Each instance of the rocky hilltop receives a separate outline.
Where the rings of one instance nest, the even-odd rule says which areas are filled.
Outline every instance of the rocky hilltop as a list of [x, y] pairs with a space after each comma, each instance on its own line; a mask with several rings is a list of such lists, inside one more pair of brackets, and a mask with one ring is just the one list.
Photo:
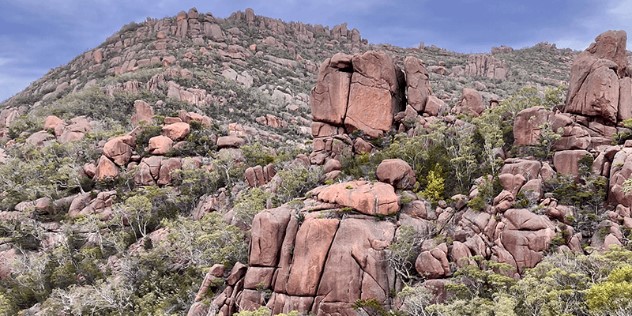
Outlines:
[[367, 43], [358, 31], [343, 24], [333, 27], [292, 23], [255, 15], [251, 9], [220, 19], [193, 9], [171, 18], [128, 24], [98, 47], [56, 69], [1, 105], [0, 125], [0, 313], [26, 315], [270, 315], [391, 315], [531, 315], [544, 314], [609, 315], [629, 312], [631, 204], [632, 82], [624, 31], [605, 31], [583, 53], [562, 50], [545, 43], [519, 50], [501, 45], [484, 54], [463, 55], [434, 47], [402, 48]]

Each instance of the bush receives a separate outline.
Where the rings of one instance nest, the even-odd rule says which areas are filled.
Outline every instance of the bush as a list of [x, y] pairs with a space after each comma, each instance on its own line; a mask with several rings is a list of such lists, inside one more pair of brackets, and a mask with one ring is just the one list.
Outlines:
[[425, 198], [434, 203], [438, 202], [444, 198], [445, 184], [444, 186], [445, 181], [443, 177], [443, 170], [439, 164], [435, 164], [435, 167], [428, 174], [426, 180], [427, 184], [424, 190], [421, 195]]
[[415, 268], [415, 261], [420, 252], [421, 243], [426, 239], [431, 237], [432, 233], [430, 232], [418, 232], [413, 226], [403, 225], [397, 230], [396, 239], [388, 246], [387, 260], [388, 264], [404, 282], [412, 281], [417, 279], [417, 274]]
[[258, 165], [265, 166], [275, 161], [274, 151], [261, 145], [258, 141], [256, 143], [245, 145], [240, 147], [245, 159], [247, 167], [253, 167]]
[[255, 215], [266, 208], [267, 202], [271, 195], [260, 188], [251, 188], [240, 195], [235, 202], [233, 209], [236, 218], [243, 226], [250, 227], [250, 226]]
[[300, 164], [298, 165], [292, 165], [278, 172], [278, 175], [281, 180], [276, 191], [274, 198], [275, 205], [280, 205], [296, 198], [302, 197], [310, 190], [317, 186], [322, 175], [322, 168], [313, 166], [307, 167]]
[[81, 149], [70, 144], [60, 144], [56, 142], [48, 146], [41, 148], [26, 145], [13, 147], [9, 153], [11, 158], [4, 164], [0, 164], [0, 209], [11, 209], [18, 203], [22, 201], [31, 201], [43, 197], [48, 197], [54, 200], [82, 190], [83, 177], [78, 171], [77, 166], [86, 161]]
[[612, 271], [605, 282], [592, 285], [586, 292], [586, 301], [590, 311], [597, 315], [621, 315], [625, 312], [627, 314], [632, 313], [632, 302], [630, 299], [632, 296], [632, 265], [625, 265]]

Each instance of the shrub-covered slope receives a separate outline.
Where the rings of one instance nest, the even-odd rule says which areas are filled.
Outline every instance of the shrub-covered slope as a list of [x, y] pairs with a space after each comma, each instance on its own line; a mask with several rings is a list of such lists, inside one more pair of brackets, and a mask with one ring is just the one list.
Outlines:
[[172, 18], [128, 24], [98, 47], [53, 70], [0, 106], [0, 315], [130, 315], [297, 314], [521, 315], [602, 314], [626, 313], [631, 257], [628, 249], [630, 169], [627, 165], [631, 92], [621, 35], [608, 33], [582, 54], [543, 43], [523, 50], [497, 46], [488, 54], [461, 55], [435, 47], [405, 48], [369, 43], [344, 24], [330, 28], [257, 16], [250, 9], [223, 19], [191, 9]]

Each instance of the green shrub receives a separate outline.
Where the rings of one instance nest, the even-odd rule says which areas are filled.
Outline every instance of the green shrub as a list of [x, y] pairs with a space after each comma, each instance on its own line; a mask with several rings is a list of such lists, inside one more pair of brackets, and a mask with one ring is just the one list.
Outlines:
[[246, 166], [253, 167], [258, 165], [265, 166], [275, 161], [275, 156], [274, 151], [269, 148], [265, 147], [258, 142], [242, 146], [240, 148], [245, 158]]
[[421, 195], [428, 200], [434, 203], [438, 202], [444, 198], [445, 185], [445, 181], [443, 175], [443, 171], [440, 164], [435, 164], [435, 166], [428, 174], [426, 180], [427, 184]]
[[619, 315], [625, 311], [628, 313], [632, 312], [632, 302], [629, 297], [632, 297], [632, 265], [625, 265], [612, 271], [605, 282], [592, 285], [586, 292], [586, 301], [589, 308], [594, 314], [601, 315]]
[[233, 209], [235, 213], [235, 218], [241, 222], [245, 226], [250, 226], [255, 215], [266, 208], [267, 202], [271, 195], [260, 188], [251, 188], [241, 194], [235, 202]]
[[322, 175], [322, 168], [312, 166], [307, 167], [300, 164], [298, 165], [291, 165], [284, 169], [278, 172], [278, 175], [281, 180], [274, 197], [275, 204], [278, 205], [288, 202], [296, 198], [302, 197], [310, 190], [317, 186]]

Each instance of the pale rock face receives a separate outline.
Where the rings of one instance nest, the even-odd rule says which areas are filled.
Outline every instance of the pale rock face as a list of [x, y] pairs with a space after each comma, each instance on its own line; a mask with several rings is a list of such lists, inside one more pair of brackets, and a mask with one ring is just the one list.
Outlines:
[[492, 79], [503, 80], [507, 78], [508, 68], [505, 63], [495, 58], [494, 56], [485, 54], [475, 54], [469, 56], [465, 68], [465, 75], [475, 77], [486, 77]]
[[154, 114], [153, 108], [146, 102], [141, 100], [136, 100], [134, 103], [135, 112], [131, 119], [131, 121], [134, 126], [138, 126], [142, 122], [148, 123], [152, 121]]

